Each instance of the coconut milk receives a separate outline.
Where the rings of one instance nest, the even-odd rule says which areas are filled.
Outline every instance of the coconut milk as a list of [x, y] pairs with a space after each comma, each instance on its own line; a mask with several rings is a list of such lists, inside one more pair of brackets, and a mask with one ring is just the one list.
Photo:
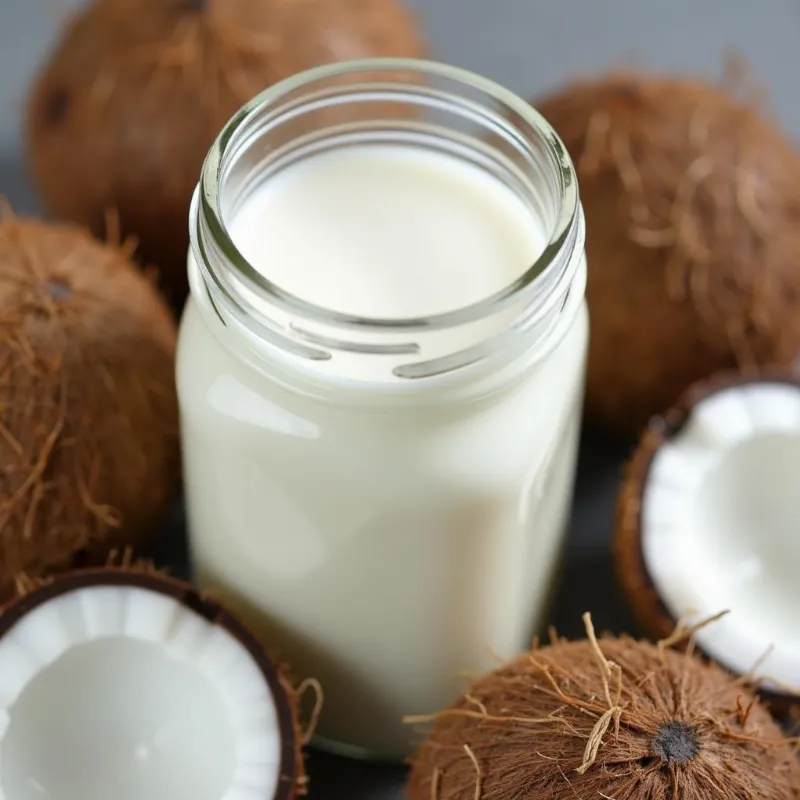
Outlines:
[[396, 319], [429, 316], [473, 304], [506, 287], [539, 257], [547, 241], [541, 226], [528, 207], [497, 179], [473, 164], [417, 147], [394, 145], [372, 145], [325, 152], [292, 166], [257, 187], [230, 222], [231, 236], [250, 263], [282, 289], [324, 308], [364, 317]]
[[[395, 758], [407, 753], [414, 733], [401, 722], [404, 714], [437, 711], [459, 692], [461, 671], [481, 672], [526, 647], [543, 618], [564, 531], [572, 485], [588, 324], [583, 297], [584, 265], [548, 340], [555, 343], [536, 363], [515, 359], [519, 377], [495, 391], [460, 402], [444, 382], [424, 404], [413, 402], [389, 380], [381, 382], [372, 362], [352, 360], [345, 375], [325, 374], [325, 400], [277, 381], [232, 355], [229, 331], [214, 322], [197, 290], [183, 317], [178, 360], [186, 486], [194, 564], [200, 585], [224, 595], [301, 676], [315, 676], [325, 689], [325, 706], [318, 733], [329, 741]], [[249, 262], [279, 287], [307, 301], [346, 314], [393, 319], [439, 314], [478, 302], [507, 286], [533, 263], [546, 245], [546, 234], [529, 205], [489, 172], [455, 157], [410, 146], [382, 145], [333, 150], [309, 157], [268, 178], [238, 206], [228, 223], [232, 238]], [[381, 405], [348, 402], [355, 385], [384, 398]]]

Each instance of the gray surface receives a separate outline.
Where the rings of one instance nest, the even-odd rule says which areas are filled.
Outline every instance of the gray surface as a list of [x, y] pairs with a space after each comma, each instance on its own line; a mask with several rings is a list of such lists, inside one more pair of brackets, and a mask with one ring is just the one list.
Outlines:
[[[411, 0], [420, 12], [437, 58], [481, 72], [528, 96], [543, 92], [572, 76], [624, 64], [638, 64], [719, 78], [726, 53], [734, 51], [747, 57], [754, 77], [768, 89], [773, 110], [796, 139], [800, 140], [800, 116], [794, 58], [800, 38], [800, 0], [762, 0], [758, 4], [741, 0], [528, 0]], [[580, 633], [580, 614], [590, 608], [599, 628], [623, 629], [630, 625], [612, 580], [608, 539], [619, 465], [627, 447], [622, 443], [611, 443], [588, 434], [583, 441], [577, 497], [561, 588], [552, 620], [564, 634]], [[18, 124], [27, 81], [54, 35], [60, 18], [77, 0], [0, 0], [0, 189], [19, 210], [35, 210], [35, 197], [26, 181], [20, 155]], [[395, 800], [401, 796], [403, 770], [350, 763], [313, 753], [309, 761], [312, 783], [311, 800]], [[162, 556], [172, 561], [182, 559], [182, 524], [179, 518]]]

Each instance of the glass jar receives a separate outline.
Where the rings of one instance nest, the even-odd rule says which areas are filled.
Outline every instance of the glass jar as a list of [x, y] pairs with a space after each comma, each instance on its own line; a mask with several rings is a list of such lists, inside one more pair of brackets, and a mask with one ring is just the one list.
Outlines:
[[[322, 744], [350, 754], [396, 759], [406, 756], [414, 738], [402, 716], [439, 710], [461, 690], [460, 671], [480, 672], [527, 647], [545, 616], [566, 525], [574, 476], [588, 330], [585, 289], [584, 227], [573, 168], [560, 139], [533, 108], [499, 86], [464, 71], [428, 62], [380, 60], [339, 64], [297, 75], [260, 95], [231, 120], [209, 153], [191, 209], [190, 298], [182, 320], [177, 367], [191, 551], [197, 582], [225, 599], [299, 675], [319, 678], [326, 697], [317, 737]], [[510, 284], [470, 305], [438, 314], [392, 319], [354, 315], [310, 302], [271, 282], [241, 255], [229, 229], [245, 197], [286, 168], [325, 150], [400, 143], [468, 163], [501, 188], [510, 190], [544, 232], [543, 253]]]

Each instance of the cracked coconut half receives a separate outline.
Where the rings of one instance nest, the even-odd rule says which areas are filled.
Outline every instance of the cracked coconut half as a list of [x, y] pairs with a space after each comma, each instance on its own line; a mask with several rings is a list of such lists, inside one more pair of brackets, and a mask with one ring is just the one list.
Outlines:
[[0, 800], [205, 800], [291, 800], [304, 786], [295, 697], [292, 687], [249, 632], [225, 610], [186, 585], [153, 573], [119, 567], [68, 573], [18, 599], [0, 615]]
[[758, 375], [725, 374], [695, 385], [673, 409], [651, 421], [630, 463], [619, 500], [616, 547], [619, 578], [641, 623], [652, 633], [666, 636], [679, 620], [688, 621], [728, 611], [717, 623], [697, 632], [697, 642], [702, 651], [736, 673], [749, 676], [763, 688], [786, 701], [800, 689], [800, 643], [795, 616], [800, 600], [797, 566], [800, 562], [800, 378], [791, 374], [765, 373]]

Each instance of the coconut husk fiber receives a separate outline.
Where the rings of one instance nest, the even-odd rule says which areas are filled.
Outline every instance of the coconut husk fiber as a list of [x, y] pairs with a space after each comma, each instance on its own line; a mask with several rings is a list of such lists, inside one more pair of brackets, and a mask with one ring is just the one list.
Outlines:
[[686, 653], [626, 638], [602, 638], [598, 643], [593, 634], [589, 641], [559, 642], [534, 650], [478, 680], [453, 706], [437, 715], [429, 736], [414, 758], [407, 798], [414, 800], [588, 800], [790, 800], [798, 797], [800, 770], [794, 748], [750, 690], [716, 666]]
[[107, 0], [94, 0], [68, 24], [32, 88], [28, 104], [26, 141], [31, 172], [46, 207], [53, 215], [89, 226], [100, 236], [109, 207], [119, 212], [123, 234], [137, 236], [142, 262], [156, 264], [175, 305], [185, 296], [189, 203], [208, 149], [228, 119], [248, 100], [279, 80], [310, 67], [334, 61], [377, 56], [418, 57], [424, 50], [413, 18], [398, 0]]
[[755, 108], [739, 102], [720, 88], [699, 81], [624, 73], [573, 84], [534, 103], [562, 137], [576, 165], [587, 224], [588, 285], [591, 331], [587, 384], [587, 414], [598, 425], [630, 436], [638, 434], [651, 415], [662, 412], [692, 383], [722, 369], [791, 364], [800, 350], [800, 316], [796, 313], [800, 284], [800, 158], [794, 146]]
[[104, 562], [114, 547], [140, 545], [152, 535], [179, 483], [179, 456], [174, 368], [176, 330], [168, 308], [147, 278], [131, 264], [129, 249], [114, 243], [104, 244], [77, 228], [6, 216], [0, 220], [0, 598], [8, 597], [20, 573], [33, 580], [76, 563]]

